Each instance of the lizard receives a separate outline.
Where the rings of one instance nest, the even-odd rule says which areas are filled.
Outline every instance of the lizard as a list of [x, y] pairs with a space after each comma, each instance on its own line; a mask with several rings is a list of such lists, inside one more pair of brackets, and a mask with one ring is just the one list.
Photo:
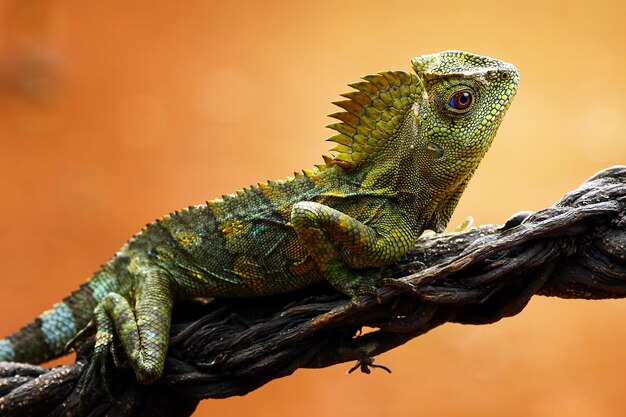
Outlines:
[[446, 51], [412, 58], [413, 72], [385, 71], [362, 77], [337, 104], [343, 111], [329, 115], [338, 121], [327, 126], [337, 132], [327, 140], [336, 143], [322, 163], [282, 180], [262, 182], [229, 195], [167, 214], [151, 223], [129, 240], [117, 253], [73, 293], [21, 329], [0, 341], [0, 361], [40, 363], [62, 355], [68, 350], [68, 344], [89, 328], [95, 327], [94, 359], [104, 363], [110, 354], [115, 360], [115, 341], [117, 336], [139, 383], [152, 383], [162, 376], [168, 345], [172, 309], [175, 301], [195, 297], [250, 297], [289, 292], [325, 280], [357, 304], [360, 296], [376, 296], [377, 287], [390, 284], [363, 271], [386, 266], [406, 254], [424, 230], [443, 231], [471, 177], [490, 146], [519, 85], [519, 73], [513, 65], [492, 58], [461, 51]]

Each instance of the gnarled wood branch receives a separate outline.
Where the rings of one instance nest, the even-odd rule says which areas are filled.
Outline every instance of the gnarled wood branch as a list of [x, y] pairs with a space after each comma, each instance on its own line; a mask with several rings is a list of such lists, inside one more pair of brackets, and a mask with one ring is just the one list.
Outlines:
[[[398, 284], [381, 288], [379, 301], [366, 296], [356, 305], [327, 285], [319, 285], [286, 295], [251, 299], [237, 299], [187, 302], [176, 307], [165, 373], [161, 380], [151, 385], [138, 385], [128, 367], [120, 367], [112, 373], [108, 382], [114, 401], [101, 388], [100, 378], [84, 378], [89, 362], [90, 346], [85, 346], [78, 355], [78, 363], [49, 370], [25, 364], [0, 363], [0, 415], [14, 416], [75, 415], [104, 416], [189, 416], [200, 399], [243, 395], [274, 379], [291, 374], [298, 368], [318, 368], [349, 361], [360, 361], [362, 370], [367, 371], [373, 356], [394, 348], [446, 322], [488, 324], [519, 313], [534, 294], [567, 298], [601, 299], [626, 297], [626, 167], [613, 167], [600, 172], [551, 207], [534, 213], [517, 213], [503, 226], [485, 225], [466, 232], [424, 236], [400, 262], [378, 272], [381, 276], [401, 278]], [[360, 332], [363, 327], [376, 329], [364, 334]]]

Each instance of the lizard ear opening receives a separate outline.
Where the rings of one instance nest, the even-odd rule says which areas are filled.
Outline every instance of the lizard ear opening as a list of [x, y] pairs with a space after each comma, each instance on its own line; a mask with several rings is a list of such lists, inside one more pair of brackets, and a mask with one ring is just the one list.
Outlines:
[[364, 81], [348, 84], [356, 90], [340, 95], [348, 99], [332, 103], [346, 110], [328, 115], [340, 121], [326, 126], [339, 133], [326, 140], [337, 143], [331, 150], [335, 155], [328, 163], [350, 170], [356, 168], [364, 162], [374, 153], [388, 142], [400, 128], [404, 117], [411, 108], [420, 90], [420, 80], [416, 75], [401, 71], [387, 71], [363, 77]]

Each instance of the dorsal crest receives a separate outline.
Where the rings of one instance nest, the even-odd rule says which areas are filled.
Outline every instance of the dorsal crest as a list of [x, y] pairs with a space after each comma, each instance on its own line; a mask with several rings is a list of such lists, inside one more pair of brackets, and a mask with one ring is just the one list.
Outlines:
[[327, 139], [338, 144], [330, 150], [337, 153], [333, 158], [325, 158], [326, 165], [338, 165], [345, 169], [355, 169], [395, 134], [400, 127], [404, 116], [410, 109], [419, 91], [420, 81], [416, 75], [401, 71], [387, 71], [361, 77], [365, 80], [348, 85], [356, 90], [340, 95], [348, 99], [332, 103], [346, 110], [328, 115], [341, 121], [327, 126], [339, 133]]

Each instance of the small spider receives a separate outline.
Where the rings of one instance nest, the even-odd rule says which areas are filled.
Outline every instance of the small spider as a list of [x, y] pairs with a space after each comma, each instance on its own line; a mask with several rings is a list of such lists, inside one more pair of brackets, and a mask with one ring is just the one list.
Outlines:
[[371, 368], [379, 368], [384, 370], [388, 372], [388, 373], [392, 373], [391, 369], [383, 365], [375, 364], [375, 360], [373, 357], [369, 357], [357, 361], [355, 365], [346, 373], [350, 374], [357, 369], [360, 368], [361, 372], [367, 374], [371, 374]]

